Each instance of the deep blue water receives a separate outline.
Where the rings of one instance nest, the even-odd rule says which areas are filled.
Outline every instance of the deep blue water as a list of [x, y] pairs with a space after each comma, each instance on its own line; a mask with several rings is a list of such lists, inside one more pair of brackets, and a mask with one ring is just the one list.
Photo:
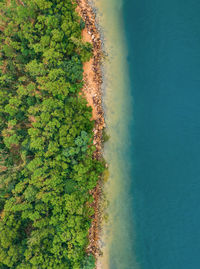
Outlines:
[[131, 152], [132, 164], [132, 183], [130, 191], [133, 198], [132, 212], [134, 216], [136, 235], [134, 246], [137, 259], [141, 269], [200, 269], [200, 263], [200, 0], [124, 0], [123, 9], [126, 35], [129, 53], [128, 59], [131, 82], [131, 91], [134, 101], [133, 106], [134, 120], [131, 124], [132, 146]]

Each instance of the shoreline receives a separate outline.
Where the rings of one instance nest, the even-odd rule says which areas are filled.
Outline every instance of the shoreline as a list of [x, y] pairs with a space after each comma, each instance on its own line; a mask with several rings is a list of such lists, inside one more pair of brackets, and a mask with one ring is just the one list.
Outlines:
[[[76, 9], [78, 13], [82, 18], [85, 23], [85, 27], [82, 31], [82, 37], [83, 41], [91, 43], [93, 46], [93, 55], [89, 62], [83, 63], [83, 77], [84, 85], [82, 91], [88, 103], [88, 105], [92, 107], [92, 118], [95, 122], [95, 125], [93, 131], [94, 132], [93, 143], [96, 147], [96, 151], [94, 153], [94, 158], [98, 159], [102, 158], [102, 132], [105, 127], [105, 123], [104, 112], [102, 102], [102, 82], [103, 84], [102, 76], [103, 78], [101, 65], [102, 55], [102, 43], [100, 33], [96, 25], [96, 16], [92, 7], [88, 0], [76, 0], [77, 4], [78, 5]], [[100, 207], [100, 204], [102, 192], [102, 182], [100, 178], [98, 184], [91, 193], [93, 196], [94, 200], [91, 206], [93, 207], [95, 212], [89, 232], [89, 244], [87, 248], [87, 253], [92, 253], [95, 258], [95, 269], [102, 269], [98, 263], [98, 259], [102, 254], [101, 247], [99, 246], [101, 227], [102, 219]]]
[[100, 207], [102, 215], [100, 238], [99, 242], [103, 255], [98, 257], [97, 263], [98, 269], [138, 268], [134, 254], [133, 247], [134, 236], [133, 219], [130, 215], [131, 202], [133, 198], [129, 194], [129, 190], [131, 182], [131, 171], [130, 169], [132, 161], [129, 154], [132, 135], [129, 131], [129, 126], [133, 112], [133, 100], [131, 95], [128, 58], [128, 45], [125, 33], [125, 23], [123, 15], [123, 1], [119, 0], [88, 0], [96, 15], [97, 27], [101, 36], [102, 44], [102, 49], [106, 59], [102, 61], [102, 68], [103, 76], [102, 91], [103, 105], [106, 124], [106, 131], [110, 137], [109, 142], [103, 145], [103, 155], [109, 167], [109, 178], [103, 182], [103, 189]]

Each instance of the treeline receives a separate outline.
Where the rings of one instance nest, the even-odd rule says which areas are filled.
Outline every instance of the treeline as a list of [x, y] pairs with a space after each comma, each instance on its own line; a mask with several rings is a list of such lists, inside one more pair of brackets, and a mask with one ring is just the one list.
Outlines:
[[0, 6], [0, 141], [0, 269], [12, 268], [22, 269], [41, 268], [73, 269], [88, 268], [94, 268], [94, 257], [86, 255], [86, 248], [88, 244], [88, 232], [91, 222], [91, 218], [94, 213], [91, 205], [93, 198], [89, 193], [95, 186], [104, 168], [104, 163], [93, 159], [94, 146], [92, 145], [94, 124], [91, 120], [91, 110], [79, 93], [83, 85], [83, 62], [90, 59], [92, 52], [91, 44], [82, 42], [81, 31], [84, 27], [84, 23], [75, 11], [76, 5], [72, 0], [2, 0]]

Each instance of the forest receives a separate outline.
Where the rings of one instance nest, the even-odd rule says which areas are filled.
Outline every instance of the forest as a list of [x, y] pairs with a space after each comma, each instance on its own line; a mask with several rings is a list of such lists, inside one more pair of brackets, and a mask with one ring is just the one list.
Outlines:
[[94, 269], [94, 256], [85, 252], [88, 245], [88, 234], [94, 210], [91, 206], [93, 199], [91, 191], [96, 185], [104, 169], [104, 161], [92, 158], [95, 148], [93, 144], [93, 133], [94, 123], [91, 119], [91, 109], [80, 93], [83, 86], [83, 63], [89, 60], [92, 55], [92, 44], [82, 41], [81, 32], [85, 26], [83, 21], [76, 12], [76, 4], [71, 0], [0, 0], [0, 7], [0, 172], [0, 269], [12, 268], [21, 269], [38, 269], [42, 268], [55, 269]]

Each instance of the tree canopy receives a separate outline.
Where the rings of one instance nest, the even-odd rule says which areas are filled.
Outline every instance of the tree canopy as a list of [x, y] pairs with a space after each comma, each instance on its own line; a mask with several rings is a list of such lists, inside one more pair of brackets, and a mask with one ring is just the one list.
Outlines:
[[87, 255], [85, 250], [88, 244], [88, 232], [91, 222], [91, 217], [94, 213], [90, 205], [93, 199], [89, 192], [95, 187], [100, 176], [104, 169], [103, 162], [93, 159], [93, 153], [95, 149], [92, 143], [94, 124], [91, 120], [91, 109], [79, 93], [83, 85], [83, 62], [88, 61], [92, 54], [92, 45], [82, 41], [81, 34], [84, 24], [75, 11], [76, 5], [72, 0], [11, 0], [9, 5], [4, 1], [0, 2], [1, 15], [0, 26], [0, 161], [0, 268], [27, 269], [31, 268], [74, 269], [90, 269], [94, 267], [94, 257]]

